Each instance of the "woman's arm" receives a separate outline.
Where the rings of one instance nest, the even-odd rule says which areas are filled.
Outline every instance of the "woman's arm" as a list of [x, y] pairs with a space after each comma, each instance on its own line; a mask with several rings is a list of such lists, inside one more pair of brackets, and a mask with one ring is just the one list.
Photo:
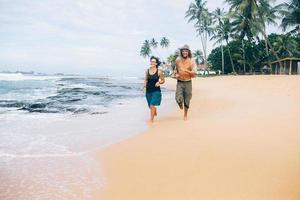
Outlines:
[[143, 87], [144, 93], [146, 91], [146, 87], [148, 80], [147, 82], [148, 78], [148, 68], [145, 73], [144, 86]]
[[147, 84], [148, 74], [148, 68], [145, 72], [144, 86], [145, 88]]
[[166, 83], [165, 82], [164, 74], [160, 69], [158, 72], [159, 80], [160, 81], [156, 82], [155, 86], [158, 87], [162, 84]]

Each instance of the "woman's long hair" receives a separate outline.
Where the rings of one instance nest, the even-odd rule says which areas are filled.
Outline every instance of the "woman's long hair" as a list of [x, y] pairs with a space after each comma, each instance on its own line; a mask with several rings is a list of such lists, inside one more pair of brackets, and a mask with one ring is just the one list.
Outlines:
[[156, 61], [156, 68], [158, 68], [161, 64], [161, 63], [158, 57], [152, 56], [150, 57], [150, 61], [153, 59], [157, 60]]

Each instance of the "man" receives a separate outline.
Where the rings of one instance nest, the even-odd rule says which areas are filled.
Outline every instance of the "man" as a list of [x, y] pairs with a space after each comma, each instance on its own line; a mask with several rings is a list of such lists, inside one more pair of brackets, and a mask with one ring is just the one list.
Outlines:
[[176, 94], [175, 98], [180, 108], [184, 110], [184, 120], [187, 120], [188, 110], [190, 105], [190, 101], [192, 97], [192, 83], [191, 79], [196, 76], [197, 67], [195, 62], [192, 58], [192, 55], [188, 45], [184, 45], [180, 50], [180, 55], [176, 60], [175, 78], [177, 79], [177, 83]]

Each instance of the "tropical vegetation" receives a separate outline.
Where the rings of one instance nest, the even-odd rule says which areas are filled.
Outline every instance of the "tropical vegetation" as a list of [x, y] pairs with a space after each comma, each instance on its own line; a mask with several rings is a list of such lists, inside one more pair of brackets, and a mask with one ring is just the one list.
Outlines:
[[[211, 69], [220, 71], [224, 74], [246, 74], [259, 72], [266, 67], [270, 68], [271, 62], [287, 57], [300, 57], [300, 0], [290, 0], [284, 3], [276, 5], [274, 0], [225, 0], [230, 9], [226, 10], [218, 8], [212, 11], [209, 10], [205, 0], [193, 0], [190, 4], [186, 11], [185, 16], [187, 23], [193, 23], [195, 28], [195, 32], [200, 39], [199, 44], [200, 49], [194, 50], [193, 55], [198, 64], [203, 64], [207, 67], [211, 66]], [[152, 55], [152, 50], [155, 51], [159, 44], [154, 38], [150, 40], [145, 40], [141, 49], [141, 55], [145, 57]], [[175, 66], [175, 61], [180, 52], [177, 50], [166, 59], [171, 66]], [[213, 40], [215, 48], [208, 54], [207, 43]], [[281, 33], [268, 33], [269, 25], [282, 31]], [[160, 45], [163, 49], [169, 45], [164, 46], [160, 41]]]

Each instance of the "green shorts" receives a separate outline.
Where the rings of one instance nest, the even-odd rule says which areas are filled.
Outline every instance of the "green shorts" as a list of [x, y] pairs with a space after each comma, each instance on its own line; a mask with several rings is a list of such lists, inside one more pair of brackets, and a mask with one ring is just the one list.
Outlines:
[[190, 104], [190, 101], [192, 97], [192, 81], [182, 81], [178, 80], [177, 83], [176, 93], [175, 97], [176, 101], [180, 107], [183, 103], [186, 108], [189, 108]]

